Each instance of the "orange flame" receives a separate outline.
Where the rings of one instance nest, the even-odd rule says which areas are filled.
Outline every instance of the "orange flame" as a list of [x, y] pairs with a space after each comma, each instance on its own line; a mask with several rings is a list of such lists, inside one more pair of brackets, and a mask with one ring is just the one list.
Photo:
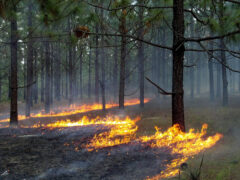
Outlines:
[[180, 130], [179, 125], [175, 125], [164, 132], [161, 132], [158, 127], [155, 134], [151, 136], [142, 136], [137, 138], [136, 134], [138, 127], [136, 123], [140, 118], [133, 119], [126, 117], [122, 119], [116, 116], [107, 116], [106, 118], [102, 118], [98, 117], [93, 119], [89, 119], [89, 118], [85, 116], [80, 120], [75, 122], [71, 122], [70, 120], [63, 121], [59, 121], [48, 125], [45, 127], [52, 128], [56, 128], [90, 125], [103, 125], [110, 128], [111, 130], [95, 135], [92, 139], [85, 147], [90, 151], [96, 150], [100, 148], [112, 147], [117, 145], [130, 143], [134, 141], [140, 143], [149, 144], [153, 148], [161, 148], [165, 147], [171, 150], [171, 154], [177, 154], [181, 157], [173, 160], [167, 167], [165, 171], [158, 175], [148, 179], [158, 179], [170, 177], [177, 175], [179, 171], [178, 168], [181, 164], [185, 162], [191, 157], [215, 145], [222, 137], [222, 135], [218, 133], [212, 136], [206, 137], [207, 131], [207, 124], [203, 124], [202, 128], [200, 132], [196, 132], [192, 129], [185, 133]]
[[209, 148], [215, 145], [215, 144], [224, 136], [218, 133], [212, 136], [210, 136], [206, 138], [203, 137], [206, 136], [207, 124], [203, 124], [201, 132], [194, 132], [194, 129], [190, 129], [189, 132], [184, 133], [180, 129], [178, 125], [175, 125], [164, 132], [160, 132], [158, 128], [156, 128], [156, 132], [155, 135], [151, 136], [146, 136], [139, 138], [143, 142], [151, 142], [151, 147], [156, 147], [158, 148], [163, 147], [167, 147], [171, 149], [171, 153], [174, 154], [178, 154], [182, 155], [183, 158], [174, 159], [167, 167], [167, 169], [160, 174], [150, 179], [158, 179], [170, 177], [177, 175], [179, 171], [178, 171], [177, 167], [188, 160], [191, 157], [199, 153], [204, 150]]

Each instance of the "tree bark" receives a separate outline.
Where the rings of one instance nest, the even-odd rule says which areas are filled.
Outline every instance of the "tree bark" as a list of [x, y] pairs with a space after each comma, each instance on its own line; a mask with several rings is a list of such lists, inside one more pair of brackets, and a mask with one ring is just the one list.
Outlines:
[[121, 40], [121, 51], [120, 68], [120, 74], [119, 91], [119, 108], [122, 109], [124, 108], [124, 101], [125, 83], [125, 73], [126, 55], [126, 45], [127, 41], [126, 36], [127, 31], [126, 28], [126, 9], [123, 9], [120, 21], [120, 27], [119, 27], [121, 35], [122, 35]]
[[29, 39], [27, 45], [27, 81], [26, 86], [27, 84], [26, 99], [26, 110], [25, 114], [28, 118], [30, 115], [30, 110], [32, 105], [33, 93], [33, 88], [32, 84], [33, 80], [33, 47], [32, 30], [32, 5], [33, 4], [29, 3], [28, 8], [28, 35]]
[[44, 60], [43, 51], [44, 53], [42, 46], [40, 50], [41, 54], [40, 57], [41, 55], [41, 87], [40, 92], [41, 90], [40, 94], [41, 92], [41, 101], [43, 104], [44, 100], [44, 78], [45, 80], [44, 75], [44, 68], [45, 70], [44, 65]]
[[[226, 65], [227, 61], [226, 63], [226, 58], [225, 51], [221, 51], [221, 55], [222, 71], [222, 91], [223, 89], [222, 94], [222, 104], [223, 106], [227, 106], [228, 104], [228, 85], [227, 76], [226, 67], [223, 65]], [[221, 42], [220, 46], [222, 46], [219, 48], [223, 49], [225, 48], [223, 39], [219, 40], [221, 41], [220, 44]]]
[[173, 0], [173, 20], [172, 24], [173, 30], [173, 48], [172, 52], [173, 56], [173, 67], [172, 88], [172, 93], [173, 91], [172, 98], [172, 123], [173, 125], [178, 124], [181, 130], [185, 131], [184, 110], [184, 105], [183, 98], [184, 94], [183, 85], [183, 69], [184, 53], [185, 49], [184, 44], [184, 10], [183, 12], [184, 1], [182, 0]]
[[[101, 82], [102, 98], [102, 110], [104, 111], [106, 110], [106, 106], [105, 91], [105, 58], [104, 43], [105, 45], [104, 40], [104, 36], [102, 36], [101, 39], [101, 43], [102, 47], [101, 52], [101, 72], [102, 78]], [[101, 9], [101, 17], [103, 20], [104, 16], [103, 13], [103, 9]], [[104, 33], [103, 24], [101, 24], [101, 29], [102, 33]]]
[[[214, 93], [214, 80], [213, 65], [213, 57], [211, 56], [209, 56], [208, 66], [209, 74], [209, 95], [210, 101], [214, 101], [215, 96]], [[210, 41], [209, 48], [212, 49], [213, 49], [213, 41]], [[213, 35], [211, 32], [211, 36]]]
[[[222, 71], [222, 104], [223, 106], [227, 106], [228, 104], [228, 88], [227, 73], [225, 65], [227, 64], [226, 55], [225, 56], [225, 51], [221, 51], [221, 55]], [[223, 20], [224, 16], [224, 1], [222, 0], [220, 0], [220, 25], [223, 31], [224, 29], [224, 24]], [[225, 48], [224, 41], [224, 40], [222, 37], [220, 40], [220, 48], [223, 49]]]
[[50, 51], [50, 45], [48, 39], [47, 39], [45, 43], [45, 87], [44, 91], [45, 97], [45, 113], [49, 113], [50, 111], [50, 54], [49, 49]]
[[[144, 108], [144, 54], [144, 46], [142, 42], [143, 41], [138, 41], [138, 64], [139, 82], [139, 86], [140, 92], [139, 97], [140, 103], [140, 107]], [[141, 39], [145, 38], [144, 37], [144, 31], [143, 26], [144, 28], [143, 19], [144, 8], [140, 7], [139, 8], [139, 14], [138, 12], [139, 18], [139, 27], [140, 27], [138, 31], [138, 37]], [[142, 5], [142, 0], [138, 0], [139, 4]]]
[[[96, 35], [95, 43], [96, 43], [95, 60], [95, 102], [98, 103], [99, 101], [99, 47], [98, 49], [99, 43], [99, 37], [100, 36]], [[95, 28], [96, 30], [97, 35], [99, 31], [99, 25], [97, 22]], [[98, 13], [98, 11], [96, 7], [95, 12], [97, 15]]]
[[88, 97], [90, 100], [91, 96], [91, 91], [92, 93], [91, 86], [91, 64], [92, 52], [91, 43], [90, 45], [89, 59], [88, 66]]
[[60, 101], [61, 96], [60, 95], [61, 85], [60, 87], [61, 81], [61, 65], [60, 67], [61, 61], [61, 53], [60, 42], [58, 42], [57, 45], [57, 49], [55, 61], [55, 81], [54, 79], [55, 85], [55, 97], [57, 101]]
[[[118, 81], [118, 58], [119, 60], [118, 55], [118, 47], [116, 46], [114, 49], [114, 53], [113, 58], [114, 58], [113, 73], [113, 83], [112, 81], [113, 87], [113, 92], [114, 98], [117, 97]], [[115, 41], [116, 45], [117, 45], [118, 39], [119, 38], [115, 37]]]
[[[18, 39], [17, 34], [17, 21], [15, 17], [14, 16], [11, 20], [11, 60], [11, 76], [10, 80], [11, 95], [10, 100], [11, 98], [10, 109], [10, 125], [17, 125], [18, 123], [18, 102], [17, 104], [18, 98], [18, 70], [17, 53], [18, 45], [17, 43]], [[15, 14], [16, 12], [16, 6], [14, 6], [13, 10]]]

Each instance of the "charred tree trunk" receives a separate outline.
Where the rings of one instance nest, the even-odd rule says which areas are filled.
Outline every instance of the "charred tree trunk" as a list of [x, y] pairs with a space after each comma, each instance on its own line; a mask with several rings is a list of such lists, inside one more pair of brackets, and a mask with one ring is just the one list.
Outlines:
[[[11, 60], [11, 76], [10, 80], [11, 95], [10, 100], [11, 98], [10, 109], [10, 125], [17, 125], [18, 123], [18, 83], [18, 71], [17, 52], [18, 47], [17, 40], [18, 42], [17, 32], [17, 21], [14, 16], [11, 20]], [[14, 9], [14, 13], [16, 13], [16, 6], [14, 6], [13, 11]]]
[[185, 131], [184, 110], [184, 103], [183, 98], [184, 94], [183, 87], [183, 71], [184, 65], [183, 67], [184, 55], [185, 48], [184, 45], [184, 14], [183, 7], [184, 5], [183, 0], [173, 0], [173, 20], [172, 24], [173, 30], [173, 48], [172, 52], [173, 56], [173, 63], [172, 92], [172, 124], [179, 124], [181, 131]]
[[45, 97], [45, 113], [49, 113], [50, 111], [50, 62], [51, 64], [50, 59], [50, 54], [49, 49], [50, 51], [50, 45], [48, 39], [47, 39], [45, 43], [45, 87], [44, 91]]
[[122, 109], [124, 108], [124, 101], [125, 83], [125, 73], [126, 55], [126, 45], [127, 41], [126, 36], [127, 31], [126, 28], [126, 9], [123, 9], [122, 12], [120, 23], [120, 27], [119, 27], [121, 35], [122, 35], [121, 40], [121, 51], [120, 68], [120, 74], [119, 91], [119, 108]]
[[[144, 46], [142, 42], [143, 41], [138, 41], [138, 64], [139, 82], [140, 93], [139, 97], [140, 103], [140, 107], [144, 107]], [[138, 33], [138, 37], [141, 39], [143, 39], [144, 35], [144, 31], [143, 26], [144, 28], [143, 19], [144, 8], [140, 7], [139, 10], [139, 28], [140, 26]], [[138, 0], [140, 5], [142, 5], [142, 0]]]

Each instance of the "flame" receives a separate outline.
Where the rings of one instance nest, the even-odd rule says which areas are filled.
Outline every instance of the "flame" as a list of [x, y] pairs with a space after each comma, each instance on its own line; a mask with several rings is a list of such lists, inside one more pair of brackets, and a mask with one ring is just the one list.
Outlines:
[[[175, 125], [167, 130], [165, 131], [160, 131], [160, 129], [156, 127], [156, 131], [154, 135], [148, 136], [143, 136], [137, 137], [136, 134], [138, 127], [136, 123], [140, 118], [138, 117], [134, 119], [128, 117], [121, 118], [117, 116], [109, 115], [103, 118], [102, 117], [90, 118], [84, 115], [79, 121], [64, 120], [60, 120], [53, 123], [47, 124], [35, 124], [30, 128], [36, 128], [43, 127], [51, 129], [69, 127], [93, 125], [99, 125], [100, 128], [104, 127], [108, 129], [95, 135], [84, 147], [89, 151], [97, 150], [101, 148], [106, 148], [115, 146], [123, 144], [127, 144], [131, 145], [132, 142], [137, 143], [148, 146], [152, 148], [168, 148], [171, 154], [176, 155], [175, 159], [171, 161], [171, 163], [167, 165], [166, 169], [159, 174], [153, 177], [147, 179], [159, 179], [171, 177], [177, 175], [179, 171], [178, 168], [181, 164], [185, 162], [190, 158], [206, 149], [210, 148], [216, 144], [223, 136], [218, 133], [211, 136], [207, 136], [207, 124], [203, 124], [202, 128], [200, 132], [193, 129], [191, 129], [187, 132], [182, 132], [179, 127], [179, 125]], [[102, 109], [101, 104], [95, 104], [91, 105], [85, 105], [77, 106], [75, 105], [64, 111], [59, 113], [40, 114], [33, 114], [32, 117], [53, 117], [70, 115], [85, 112]], [[125, 103], [126, 107], [127, 106], [139, 104], [139, 100], [130, 100]], [[110, 108], [118, 106], [118, 104], [107, 104], [105, 108]], [[19, 121], [27, 118], [24, 116], [19, 116]], [[5, 120], [1, 120], [1, 122], [8, 122], [9, 118]], [[80, 148], [76, 145], [75, 149], [77, 152]], [[145, 99], [145, 103], [149, 101], [149, 99]]]
[[[185, 133], [180, 130], [179, 125], [175, 125], [162, 133], [159, 128], [156, 127], [156, 133], [151, 136], [144, 136], [136, 137], [136, 134], [138, 127], [135, 123], [141, 118], [132, 119], [128, 116], [122, 119], [116, 116], [110, 116], [110, 115], [104, 118], [98, 117], [90, 119], [86, 116], [79, 120], [80, 121], [72, 122], [70, 120], [60, 121], [51, 124], [47, 124], [46, 127], [50, 128], [57, 128], [78, 126], [93, 125], [103, 125], [109, 128], [110, 130], [95, 135], [85, 147], [90, 151], [97, 150], [101, 148], [105, 148], [133, 142], [137, 142], [141, 144], [146, 144], [152, 148], [168, 148], [171, 152], [169, 153], [177, 155], [177, 158], [172, 161], [162, 173], [154, 177], [147, 179], [159, 179], [176, 176], [179, 172], [178, 168], [181, 164], [185, 162], [190, 158], [206, 149], [207, 149], [215, 145], [222, 137], [222, 135], [218, 133], [212, 136], [206, 137], [207, 133], [207, 124], [203, 124], [201, 131], [199, 132], [192, 129]], [[78, 147], [74, 148], [78, 150]]]
[[194, 132], [195, 130], [190, 128], [189, 132], [184, 133], [180, 130], [179, 125], [175, 125], [164, 132], [159, 131], [158, 127], [157, 129], [156, 127], [156, 133], [152, 136], [148, 136], [140, 137], [140, 141], [145, 142], [151, 142], [151, 147], [154, 148], [168, 147], [171, 151], [172, 154], [179, 154], [184, 158], [179, 158], [175, 159], [168, 165], [166, 170], [161, 173], [161, 174], [154, 177], [148, 179], [158, 179], [170, 177], [177, 175], [179, 171], [177, 168], [179, 166], [183, 163], [185, 162], [191, 157], [215, 145], [223, 136], [223, 135], [218, 133], [212, 136], [206, 137], [208, 138], [205, 137], [207, 132], [207, 124], [203, 124], [201, 131], [202, 132]]

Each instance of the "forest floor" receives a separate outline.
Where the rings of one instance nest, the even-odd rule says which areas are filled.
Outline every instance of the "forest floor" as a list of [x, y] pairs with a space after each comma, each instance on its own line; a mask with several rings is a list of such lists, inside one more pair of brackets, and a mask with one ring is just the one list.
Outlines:
[[[58, 130], [49, 132], [46, 130], [40, 129], [10, 130], [6, 128], [0, 130], [0, 179], [8, 180], [17, 179], [115, 179], [144, 179], [150, 171], [152, 174], [156, 174], [165, 169], [164, 162], [174, 159], [166, 149], [159, 152], [135, 146], [130, 152], [128, 158], [118, 151], [111, 148], [112, 152], [112, 156], [108, 156], [108, 151], [89, 152], [80, 149], [81, 153], [76, 150], [74, 145], [68, 141], [78, 140], [79, 144], [86, 142], [99, 131], [96, 127], [84, 128], [78, 129], [77, 127], [70, 130], [62, 130], [60, 134]], [[201, 129], [202, 124], [205, 123], [209, 124], [208, 134], [222, 133], [224, 136], [214, 147], [204, 152], [204, 156], [201, 176], [203, 180], [236, 180], [240, 179], [240, 130], [240, 104], [239, 97], [231, 97], [229, 107], [221, 107], [220, 102], [209, 103], [205, 98], [190, 100], [186, 100], [185, 113], [187, 129], [192, 128]], [[155, 134], [155, 125], [164, 130], [171, 126], [171, 112], [169, 99], [162, 99], [158, 101], [153, 100], [145, 105], [145, 109], [141, 109], [137, 106], [127, 107], [124, 113], [132, 117], [141, 116], [141, 120], [136, 123], [139, 126], [138, 135], [146, 135]], [[187, 162], [192, 172], [199, 168], [203, 153], [202, 153]], [[85, 113], [89, 116], [104, 115], [99, 111]], [[65, 117], [75, 120], [84, 115], [78, 114]], [[158, 153], [162, 154], [160, 159], [157, 159], [152, 155]], [[182, 174], [181, 179], [187, 179], [187, 172]], [[119, 113], [117, 109], [108, 111], [107, 113]], [[44, 118], [45, 121], [52, 121], [58, 118]], [[43, 119], [36, 118], [28, 121], [38, 121]], [[139, 155], [144, 149], [145, 154], [140, 156]], [[125, 146], [121, 146], [123, 152]], [[171, 179], [180, 179], [178, 177]], [[25, 136], [31, 134], [33, 136]]]

